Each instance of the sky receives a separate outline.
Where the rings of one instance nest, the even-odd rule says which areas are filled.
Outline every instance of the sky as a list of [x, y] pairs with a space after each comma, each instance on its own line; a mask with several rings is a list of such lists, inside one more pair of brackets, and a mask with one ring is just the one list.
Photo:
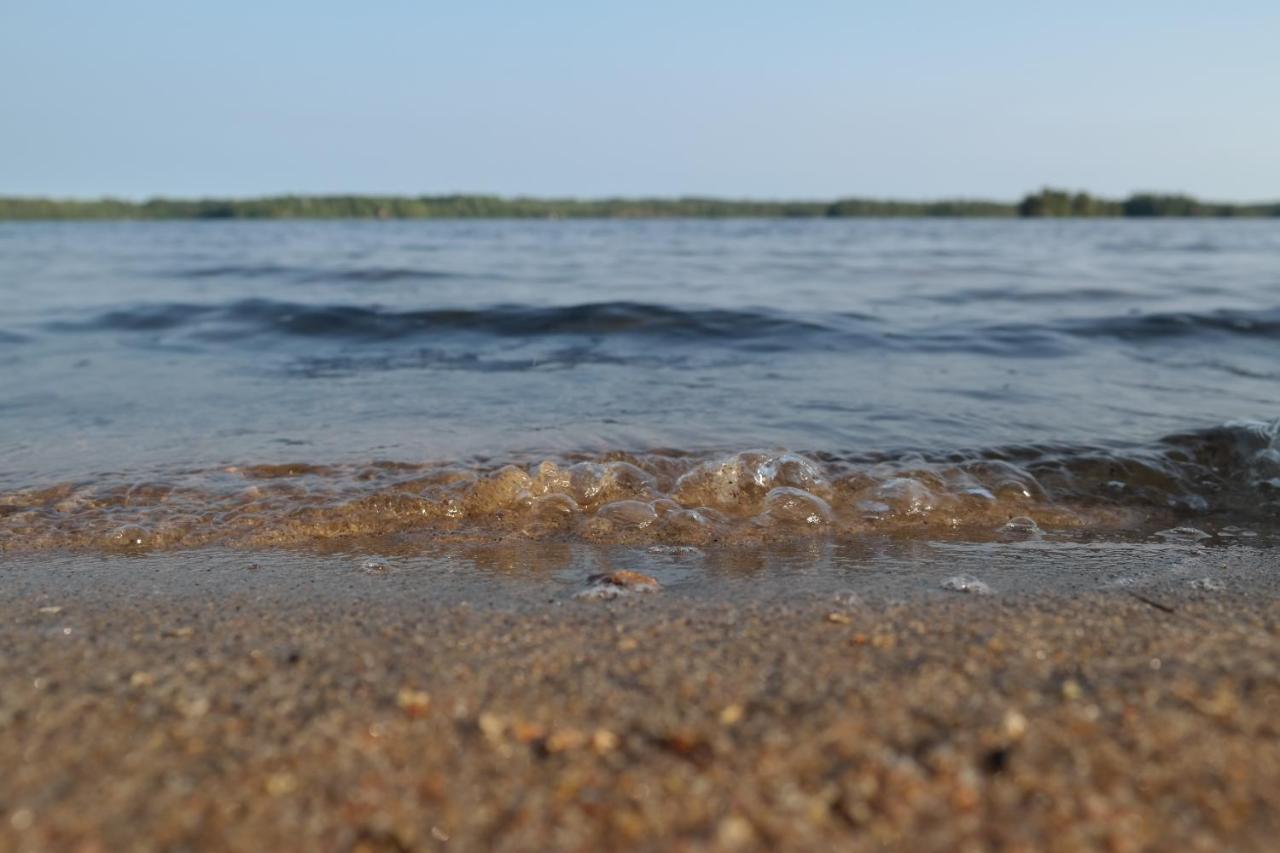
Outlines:
[[0, 0], [0, 193], [76, 197], [226, 196], [337, 192], [419, 194], [462, 192], [552, 196], [712, 195], [738, 198], [935, 197], [1014, 198], [1046, 184], [1114, 196], [1141, 190], [1189, 192], [1212, 200], [1280, 199], [1280, 2], [1199, 2], [1128, 0], [1060, 2], [824, 2], [543, 0], [539, 2], [223, 0], [216, 2]]

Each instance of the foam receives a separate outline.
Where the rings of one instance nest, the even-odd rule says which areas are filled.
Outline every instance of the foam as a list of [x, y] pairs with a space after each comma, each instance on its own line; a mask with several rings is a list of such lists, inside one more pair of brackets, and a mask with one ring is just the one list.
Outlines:
[[209, 546], [292, 547], [385, 539], [428, 542], [440, 536], [608, 542], [677, 547], [756, 542], [778, 538], [876, 535], [1025, 539], [1063, 530], [1115, 530], [1142, 527], [1167, 531], [1216, 525], [1229, 532], [1235, 524], [1277, 518], [1276, 425], [1239, 423], [1196, 434], [1173, 436], [1154, 446], [1124, 453], [1088, 448], [1016, 448], [930, 458], [915, 453], [869, 460], [764, 449], [722, 454], [660, 452], [551, 458], [486, 464], [378, 462], [366, 465], [284, 462], [69, 482], [0, 494], [0, 550], [70, 549], [145, 551]]

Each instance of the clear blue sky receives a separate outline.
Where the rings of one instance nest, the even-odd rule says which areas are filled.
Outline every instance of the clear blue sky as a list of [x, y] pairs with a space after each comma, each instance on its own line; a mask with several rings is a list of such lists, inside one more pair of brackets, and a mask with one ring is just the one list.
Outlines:
[[1045, 183], [1118, 195], [1137, 189], [1175, 190], [1234, 200], [1280, 197], [1280, 0], [1249, 2], [1090, 2], [754, 2], [750, 0], [455, 2], [219, 0], [213, 2], [0, 0], [0, 194], [241, 195], [287, 192], [492, 193], [556, 195], [710, 194], [736, 197], [955, 196], [1013, 197]]

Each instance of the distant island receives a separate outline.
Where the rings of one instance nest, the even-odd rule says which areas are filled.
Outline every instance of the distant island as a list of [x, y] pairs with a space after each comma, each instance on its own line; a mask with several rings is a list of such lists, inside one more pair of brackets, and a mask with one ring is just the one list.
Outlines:
[[1184, 195], [1141, 193], [1118, 200], [1046, 188], [1015, 203], [966, 199], [930, 201], [900, 201], [854, 198], [827, 201], [751, 201], [693, 197], [669, 198], [548, 199], [478, 195], [408, 196], [343, 195], [295, 195], [240, 199], [154, 199], [138, 202], [118, 199], [72, 200], [24, 197], [0, 197], [0, 220], [159, 220], [242, 219], [664, 218], [1020, 217], [1280, 217], [1280, 202], [1251, 204], [1209, 203]]

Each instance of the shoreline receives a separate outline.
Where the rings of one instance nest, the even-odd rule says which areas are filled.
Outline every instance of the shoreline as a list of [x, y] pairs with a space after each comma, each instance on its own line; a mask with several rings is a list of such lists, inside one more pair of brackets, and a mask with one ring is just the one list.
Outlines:
[[0, 847], [14, 850], [160, 848], [376, 850], [617, 847], [719, 849], [846, 847], [899, 849], [1149, 847], [1265, 849], [1280, 826], [1280, 600], [1268, 575], [1275, 558], [1262, 549], [1224, 591], [1208, 596], [1180, 583], [1106, 592], [1065, 585], [1051, 592], [902, 598], [891, 585], [852, 604], [821, 586], [715, 581], [709, 592], [679, 585], [610, 602], [569, 600], [580, 566], [539, 574], [513, 553], [496, 559], [491, 573], [399, 568], [384, 575], [337, 571], [315, 555], [198, 554], [140, 559], [50, 555], [0, 563], [0, 729]]

